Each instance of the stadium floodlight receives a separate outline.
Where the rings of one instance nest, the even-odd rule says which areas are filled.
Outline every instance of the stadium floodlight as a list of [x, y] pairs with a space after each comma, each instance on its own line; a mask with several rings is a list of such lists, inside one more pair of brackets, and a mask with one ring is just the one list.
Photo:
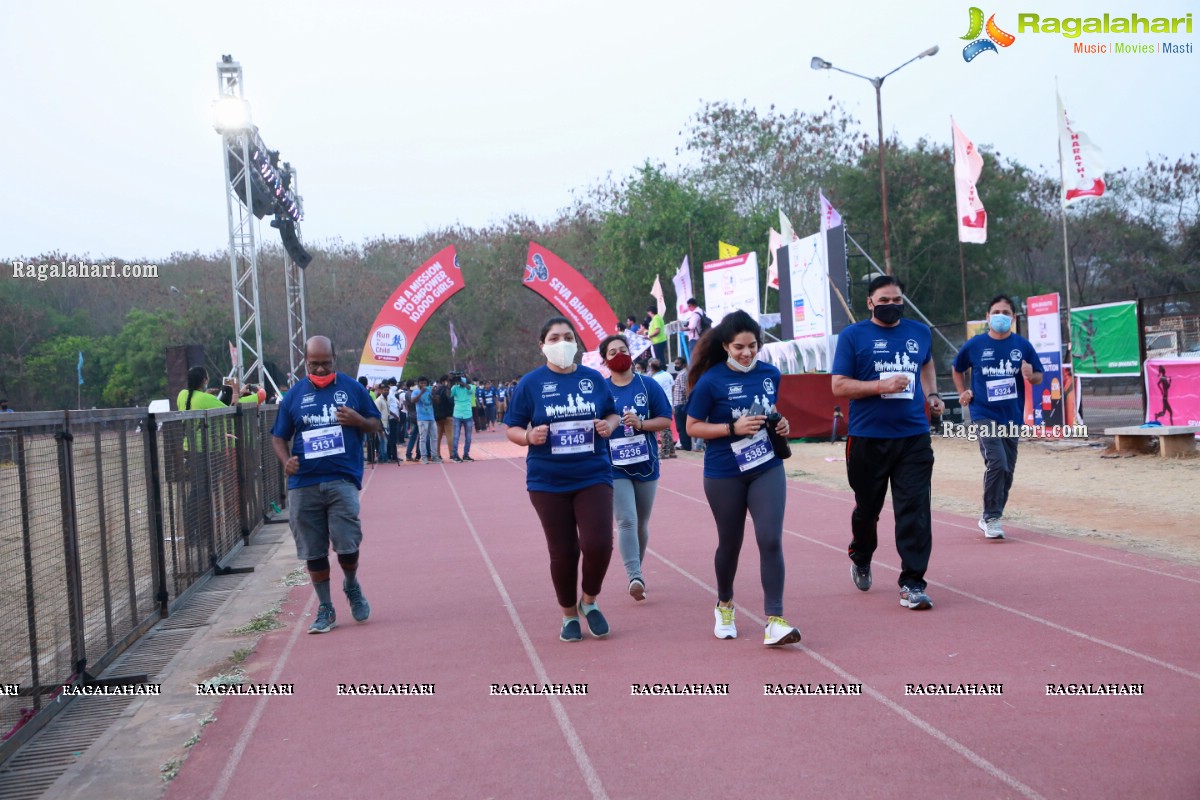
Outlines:
[[212, 122], [216, 131], [223, 134], [249, 131], [252, 127], [251, 112], [249, 102], [242, 98], [231, 96], [224, 96], [212, 102]]

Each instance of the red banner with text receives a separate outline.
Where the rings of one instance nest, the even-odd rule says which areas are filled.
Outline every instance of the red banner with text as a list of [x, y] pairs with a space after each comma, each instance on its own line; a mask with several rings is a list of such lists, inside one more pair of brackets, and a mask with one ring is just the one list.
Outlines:
[[560, 313], [574, 324], [583, 351], [595, 351], [605, 336], [616, 332], [617, 317], [601, 293], [577, 271], [549, 250], [531, 241], [528, 250], [525, 268], [524, 285], [548, 301]]
[[411, 345], [426, 322], [448, 298], [465, 287], [455, 248], [452, 244], [440, 251], [402, 281], [384, 305], [373, 323], [364, 346], [357, 377], [366, 376], [371, 384], [394, 377], [399, 381]]

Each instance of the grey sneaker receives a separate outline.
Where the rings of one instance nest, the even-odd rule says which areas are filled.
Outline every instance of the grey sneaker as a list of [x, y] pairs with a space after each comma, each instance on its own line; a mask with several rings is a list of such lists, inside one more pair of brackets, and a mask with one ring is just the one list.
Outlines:
[[872, 577], [870, 565], [860, 566], [852, 562], [852, 578], [855, 585], [860, 591], [868, 591], [872, 585]]
[[981, 519], [978, 526], [983, 530], [986, 538], [991, 539], [1005, 539], [1005, 533], [1001, 525], [999, 517], [985, 520]]
[[350, 604], [352, 616], [356, 622], [365, 622], [368, 618], [370, 614], [370, 606], [363, 594], [361, 585], [356, 583], [351, 589], [344, 586], [344, 591]]
[[900, 595], [900, 602], [901, 606], [914, 610], [924, 610], [933, 608], [931, 600], [924, 590], [913, 587], [902, 587]]
[[337, 626], [335, 608], [330, 604], [320, 604], [318, 608], [316, 619], [309, 628], [308, 633], [313, 634], [319, 634], [328, 632]]

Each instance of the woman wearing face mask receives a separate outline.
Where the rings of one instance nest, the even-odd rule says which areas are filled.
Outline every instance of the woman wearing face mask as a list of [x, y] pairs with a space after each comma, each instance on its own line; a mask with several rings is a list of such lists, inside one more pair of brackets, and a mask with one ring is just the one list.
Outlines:
[[[1024, 421], [1025, 381], [1035, 386], [1042, 381], [1043, 366], [1031, 342], [1011, 331], [1016, 310], [1012, 299], [1005, 295], [997, 295], [988, 305], [988, 331], [967, 341], [954, 359], [952, 377], [962, 405], [969, 406], [972, 424], [988, 426], [986, 431], [979, 431], [978, 444], [985, 464], [983, 506], [978, 525], [987, 539], [1004, 539], [1004, 531], [1000, 523], [1014, 477], [1020, 426]], [[964, 388], [964, 376], [970, 370], [970, 388]]]
[[632, 371], [632, 361], [627, 340], [622, 335], [612, 335], [601, 341], [599, 352], [611, 374], [607, 383], [622, 425], [609, 440], [613, 480], [614, 512], [619, 550], [627, 573], [630, 595], [639, 602], [646, 597], [646, 588], [642, 565], [648, 541], [648, 524], [656, 493], [659, 470], [655, 433], [665, 430], [671, 426], [671, 407], [665, 393], [655, 380], [647, 380]]
[[[802, 634], [783, 618], [784, 560], [782, 550], [782, 529], [786, 498], [786, 484], [782, 461], [775, 457], [766, 427], [768, 414], [774, 411], [781, 374], [776, 367], [756, 360], [762, 342], [760, 326], [743, 310], [728, 315], [695, 344], [688, 374], [690, 389], [685, 429], [690, 437], [708, 440], [704, 458], [704, 489], [716, 523], [718, 538], [715, 565], [718, 593], [714, 632], [717, 638], [732, 639], [737, 636], [733, 603], [733, 586], [744, 535], [747, 510], [752, 518], [760, 556], [760, 573], [764, 595], [764, 612], [768, 619], [764, 634], [764, 645], [777, 646], [799, 642]], [[788, 421], [781, 417], [775, 426], [775, 432], [785, 437], [789, 431]]]
[[[565, 317], [553, 317], [544, 324], [539, 339], [547, 364], [524, 375], [511, 395], [504, 422], [508, 441], [527, 448], [527, 487], [531, 502], [541, 521], [549, 550], [552, 581], [563, 615], [559, 639], [573, 643], [582, 640], [581, 613], [594, 637], [603, 638], [609, 634], [609, 625], [596, 603], [612, 555], [612, 470], [605, 441], [619, 423], [608, 388], [601, 373], [574, 362], [578, 350], [574, 326]], [[582, 555], [582, 601], [576, 603]]]

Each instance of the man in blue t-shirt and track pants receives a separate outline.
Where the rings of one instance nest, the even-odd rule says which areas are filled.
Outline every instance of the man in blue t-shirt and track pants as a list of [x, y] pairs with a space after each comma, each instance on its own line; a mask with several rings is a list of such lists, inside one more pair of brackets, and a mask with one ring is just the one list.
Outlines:
[[[1016, 310], [1012, 299], [1005, 295], [997, 295], [988, 305], [989, 330], [970, 339], [957, 354], [951, 374], [962, 405], [969, 406], [972, 424], [977, 426], [978, 442], [985, 465], [983, 511], [978, 525], [988, 539], [1004, 539], [1004, 531], [1000, 524], [1014, 477], [1020, 426], [1023, 421], [1025, 381], [1035, 386], [1043, 380], [1043, 366], [1031, 342], [1011, 331]], [[971, 370], [970, 387], [964, 389], [964, 376]], [[978, 426], [987, 426], [987, 430], [978, 430]]]
[[832, 391], [837, 396], [850, 398], [849, 434], [846, 447], [847, 477], [856, 499], [851, 518], [852, 540], [848, 550], [852, 565], [852, 578], [857, 588], [866, 592], [871, 586], [871, 558], [877, 546], [877, 524], [890, 481], [892, 493], [896, 543], [902, 565], [899, 580], [901, 606], [916, 610], [932, 608], [924, 578], [932, 547], [930, 494], [934, 459], [925, 407], [927, 402], [932, 413], [940, 414], [945, 407], [936, 391], [936, 371], [931, 355], [932, 334], [927, 326], [902, 317], [904, 307], [903, 286], [894, 276], [879, 275], [869, 283], [867, 305], [873, 317], [845, 328], [840, 335], [833, 364]]
[[359, 500], [363, 471], [363, 435], [374, 436], [382, 431], [381, 414], [364, 387], [351, 376], [335, 371], [335, 350], [329, 338], [317, 335], [306, 342], [306, 378], [289, 390], [281, 402], [272, 434], [273, 449], [288, 478], [288, 499], [289, 519], [297, 550], [297, 557], [304, 560], [319, 601], [318, 614], [308, 633], [325, 633], [336, 627], [336, 615], [331, 601], [329, 548], [335, 551], [344, 575], [343, 585], [354, 620], [364, 623], [371, 612], [357, 578], [362, 531], [359, 516]]

